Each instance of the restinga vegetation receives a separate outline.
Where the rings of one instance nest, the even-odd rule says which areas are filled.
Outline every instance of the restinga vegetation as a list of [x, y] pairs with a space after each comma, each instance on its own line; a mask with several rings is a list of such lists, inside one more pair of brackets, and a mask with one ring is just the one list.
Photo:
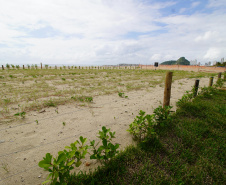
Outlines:
[[[67, 184], [225, 184], [225, 155], [226, 151], [225, 147], [226, 131], [225, 119], [226, 111], [226, 91], [213, 88], [204, 88], [196, 98], [181, 104], [178, 111], [160, 122], [165, 124], [150, 125], [155, 130], [155, 134], [152, 134], [137, 145], [128, 147], [111, 160], [109, 163], [93, 172], [73, 174]], [[145, 123], [144, 117], [137, 116], [136, 123]], [[164, 115], [158, 111], [158, 116]]]

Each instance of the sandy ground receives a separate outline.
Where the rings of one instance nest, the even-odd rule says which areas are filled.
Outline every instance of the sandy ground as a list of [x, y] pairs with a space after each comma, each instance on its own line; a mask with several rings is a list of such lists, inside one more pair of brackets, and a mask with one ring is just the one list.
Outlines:
[[[159, 106], [163, 100], [164, 88], [164, 84], [147, 90], [132, 91], [124, 94], [129, 98], [120, 98], [117, 94], [94, 97], [94, 102], [84, 107], [78, 106], [75, 104], [62, 105], [57, 108], [58, 114], [55, 108], [49, 108], [43, 109], [43, 112], [31, 112], [27, 114], [25, 119], [20, 119], [8, 125], [0, 125], [0, 184], [8, 185], [17, 184], [41, 184], [45, 179], [47, 175], [37, 164], [48, 152], [56, 156], [57, 152], [64, 149], [64, 147], [75, 141], [81, 136], [86, 137], [90, 140], [97, 139], [96, 136], [101, 127], [105, 126], [116, 132], [116, 137], [114, 142], [120, 143], [120, 150], [133, 143], [132, 139], [127, 131], [129, 124], [133, 122], [134, 117], [138, 115], [139, 109], [151, 114], [155, 108]], [[185, 91], [190, 90], [194, 84], [195, 79], [182, 79], [173, 83], [171, 93], [171, 105], [175, 106], [176, 101], [181, 98]], [[90, 160], [87, 155], [87, 158], [78, 170], [87, 171], [96, 167], [99, 165], [96, 161]], [[209, 78], [201, 78], [199, 87], [208, 86]], [[88, 168], [85, 164], [85, 161], [92, 163]], [[62, 122], [66, 122], [64, 127]]]

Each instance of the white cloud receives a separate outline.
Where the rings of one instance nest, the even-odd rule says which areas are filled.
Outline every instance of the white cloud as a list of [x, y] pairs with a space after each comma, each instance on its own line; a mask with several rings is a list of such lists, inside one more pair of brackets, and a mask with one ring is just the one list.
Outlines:
[[222, 7], [220, 8], [225, 7], [226, 7], [226, 5], [225, 0], [209, 0], [208, 7]]
[[191, 5], [193, 8], [198, 6], [200, 3], [199, 1], [195, 1], [197, 2], [193, 2]]
[[205, 40], [213, 39], [217, 34], [217, 32], [213, 31], [208, 31], [203, 34], [195, 38], [195, 41], [199, 42], [200, 41], [207, 41]]
[[210, 60], [214, 60], [218, 59], [219, 54], [221, 54], [221, 52], [219, 48], [209, 48], [205, 55], [204, 56], [205, 59]]
[[156, 60], [157, 61], [161, 59], [161, 55], [159, 54], [155, 54], [151, 56], [151, 60]]
[[[20, 60], [32, 63], [37, 61], [49, 63], [53, 63], [94, 64], [104, 64], [107, 62], [112, 64], [125, 63], [154, 63], [156, 60], [161, 61], [175, 59], [184, 56], [189, 59], [197, 58], [201, 61], [205, 61], [207, 57], [211, 58], [209, 48], [218, 48], [214, 55], [220, 58], [226, 53], [225, 46], [226, 39], [225, 24], [226, 14], [216, 8], [212, 0], [209, 1], [209, 8], [214, 6], [214, 10], [211, 14], [203, 13], [195, 13], [191, 15], [175, 15], [163, 16], [160, 10], [169, 6], [176, 4], [176, 1], [170, 1], [166, 3], [162, 3], [158, 1], [120, 0], [111, 1], [107, 0], [103, 1], [99, 0], [66, 0], [41, 0], [37, 1], [23, 0], [0, 0], [0, 28], [1, 32], [0, 37], [0, 61], [8, 62], [12, 62]], [[43, 38], [36, 37], [30, 33], [37, 32], [45, 28], [51, 28], [48, 33], [49, 37]], [[200, 4], [196, 0], [191, 6], [196, 7]], [[223, 1], [218, 0], [217, 5], [221, 6]], [[182, 7], [180, 9], [183, 13], [186, 9]], [[136, 35], [133, 39], [133, 34]]]

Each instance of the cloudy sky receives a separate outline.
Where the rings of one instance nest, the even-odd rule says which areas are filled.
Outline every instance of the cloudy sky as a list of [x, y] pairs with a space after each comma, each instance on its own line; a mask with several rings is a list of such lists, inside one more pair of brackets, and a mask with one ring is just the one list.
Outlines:
[[190, 60], [196, 59], [202, 63], [210, 61], [219, 60], [223, 57], [226, 57], [226, 0], [0, 0], [0, 64], [38, 64], [41, 62], [45, 64], [90, 65], [104, 65], [124, 63], [133, 63], [150, 64], [176, 59], [183, 56]]

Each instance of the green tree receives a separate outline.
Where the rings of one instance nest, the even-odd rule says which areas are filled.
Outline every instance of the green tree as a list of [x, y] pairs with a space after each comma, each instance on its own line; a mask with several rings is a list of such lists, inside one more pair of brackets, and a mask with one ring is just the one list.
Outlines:
[[190, 62], [186, 59], [184, 58], [186, 57], [181, 57], [177, 60], [176, 64], [179, 65], [190, 65]]
[[175, 60], [169, 60], [171, 61], [166, 61], [160, 64], [163, 65], [175, 65], [177, 61]]

